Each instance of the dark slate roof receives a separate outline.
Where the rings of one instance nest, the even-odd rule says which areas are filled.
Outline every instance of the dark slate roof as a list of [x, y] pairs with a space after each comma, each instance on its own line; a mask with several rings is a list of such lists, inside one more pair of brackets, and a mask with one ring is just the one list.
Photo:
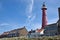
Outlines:
[[51, 27], [53, 25], [57, 25], [57, 23], [51, 23], [53, 24], [49, 24], [44, 27]]
[[31, 30], [31, 31], [28, 32], [30, 33], [35, 33], [35, 30]]

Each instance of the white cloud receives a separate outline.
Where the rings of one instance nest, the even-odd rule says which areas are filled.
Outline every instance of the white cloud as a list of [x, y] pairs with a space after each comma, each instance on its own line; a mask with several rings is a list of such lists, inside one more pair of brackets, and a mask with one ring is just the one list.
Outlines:
[[10, 24], [7, 23], [4, 23], [0, 24], [0, 26], [5, 26]]
[[35, 15], [31, 18], [32, 22], [36, 17], [36, 15]]
[[26, 25], [28, 26], [30, 26], [28, 25], [33, 26], [31, 25], [33, 21], [36, 17], [36, 15], [32, 13], [33, 10], [34, 0], [29, 0], [29, 2], [26, 9], [27, 20], [26, 21]]
[[0, 26], [0, 28], [10, 28], [14, 29], [22, 27], [22, 26], [18, 24], [14, 24], [6, 23], [1, 23]]
[[28, 0], [30, 1], [27, 6], [26, 11], [27, 17], [30, 18], [31, 18], [33, 14], [32, 13], [33, 8], [34, 0]]

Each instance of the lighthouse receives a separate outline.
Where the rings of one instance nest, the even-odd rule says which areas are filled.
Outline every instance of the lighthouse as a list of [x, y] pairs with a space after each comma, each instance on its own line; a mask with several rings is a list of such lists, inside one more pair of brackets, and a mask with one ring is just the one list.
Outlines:
[[46, 25], [47, 27], [47, 18], [46, 13], [47, 7], [46, 9], [45, 3], [43, 3], [42, 10], [42, 25], [41, 29], [37, 29], [36, 32], [38, 32], [42, 34], [44, 34], [44, 29]]
[[46, 13], [47, 7], [46, 9], [45, 3], [43, 3], [42, 8], [42, 29], [44, 29], [44, 28], [47, 24], [47, 17]]

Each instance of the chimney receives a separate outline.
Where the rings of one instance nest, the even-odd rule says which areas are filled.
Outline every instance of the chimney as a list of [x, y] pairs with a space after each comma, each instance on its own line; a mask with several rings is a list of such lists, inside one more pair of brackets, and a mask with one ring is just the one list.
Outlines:
[[59, 21], [60, 19], [60, 7], [58, 8], [59, 16]]

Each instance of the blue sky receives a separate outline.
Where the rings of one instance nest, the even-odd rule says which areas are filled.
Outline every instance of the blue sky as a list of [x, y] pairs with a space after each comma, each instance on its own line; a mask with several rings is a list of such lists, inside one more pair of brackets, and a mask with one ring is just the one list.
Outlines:
[[45, 2], [47, 9], [47, 16], [48, 24], [56, 23], [58, 19], [58, 7], [60, 7], [60, 0], [0, 0], [0, 34], [6, 31], [9, 31], [15, 29], [20, 28], [24, 26], [26, 26], [26, 29], [29, 30], [34, 29], [41, 28], [42, 18], [42, 10], [41, 10], [43, 2]]

